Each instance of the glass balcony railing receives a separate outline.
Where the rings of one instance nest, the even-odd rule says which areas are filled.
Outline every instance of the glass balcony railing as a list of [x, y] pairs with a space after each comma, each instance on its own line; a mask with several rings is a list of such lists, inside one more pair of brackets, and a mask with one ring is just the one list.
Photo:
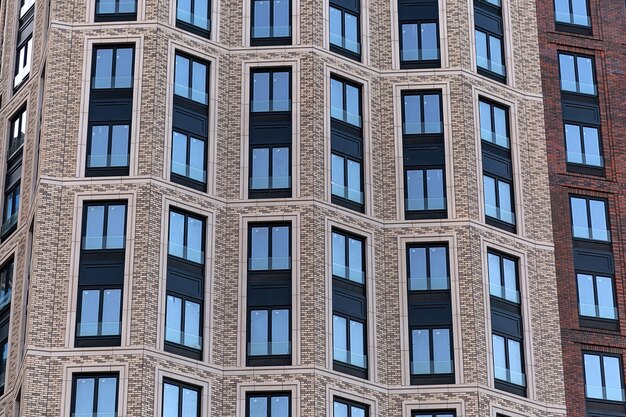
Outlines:
[[510, 224], [515, 224], [515, 215], [513, 212], [499, 208], [499, 207], [487, 204], [486, 205], [486, 215], [493, 218], [497, 219]]
[[446, 207], [446, 198], [422, 198], [420, 199], [405, 199], [406, 203], [407, 211], [416, 211], [439, 210], [444, 210]]
[[291, 354], [291, 342], [252, 342], [248, 344], [248, 356], [284, 355]]
[[561, 90], [575, 92], [583, 94], [593, 95], [597, 95], [597, 88], [595, 84], [589, 83], [578, 82], [565, 80], [561, 80]]
[[617, 317], [617, 308], [610, 306], [603, 306], [592, 304], [579, 303], [579, 311], [581, 316], [604, 319], [615, 320]]
[[333, 263], [332, 268], [332, 274], [336, 276], [350, 280], [359, 283], [364, 283], [364, 272], [361, 270], [350, 268], [342, 264]]
[[556, 11], [555, 16], [555, 20], [559, 23], [563, 23], [575, 25], [588, 27], [590, 25], [590, 21], [589, 16], [581, 14], [569, 13]]
[[609, 230], [605, 229], [601, 229], [584, 227], [574, 226], [573, 229], [574, 233], [574, 237], [593, 240], [604, 241], [610, 241], [611, 236]]
[[291, 100], [254, 100], [251, 104], [252, 112], [274, 112], [291, 111]]
[[412, 291], [441, 290], [449, 289], [449, 276], [433, 276], [429, 277], [409, 277], [409, 290]]
[[585, 389], [587, 398], [598, 399], [610, 401], [617, 401], [621, 402], [624, 401], [624, 391], [622, 388], [614, 387], [599, 386], [586, 384]]
[[340, 120], [358, 127], [361, 127], [361, 116], [358, 114], [345, 111], [341, 108], [335, 107], [331, 107], [331, 116], [336, 119]]
[[567, 162], [572, 163], [592, 166], [595, 167], [604, 167], [604, 161], [602, 156], [576, 152], [567, 151]]
[[367, 368], [367, 355], [358, 353], [343, 349], [335, 347], [334, 350], [334, 360], [339, 362], [343, 362], [357, 367], [363, 368]]
[[121, 322], [117, 321], [112, 321], [108, 322], [82, 322], [78, 324], [78, 337], [101, 336], [116, 336], [121, 334]]
[[266, 257], [262, 258], [258, 257], [252, 257], [248, 259], [248, 264], [249, 270], [281, 270], [290, 269], [291, 265], [291, 257]]
[[264, 26], [254, 25], [252, 29], [252, 38], [276, 38], [287, 37], [291, 36], [291, 27], [288, 25], [284, 25]]
[[415, 123], [411, 122], [404, 122], [403, 125], [403, 133], [408, 135], [413, 134], [437, 134], [443, 131], [443, 122], [419, 122]]
[[401, 57], [402, 61], [422, 61], [435, 60], [439, 59], [439, 49], [403, 49], [401, 52]]
[[166, 335], [165, 340], [167, 341], [199, 350], [202, 349], [202, 337], [197, 334], [193, 333], [187, 333], [174, 328], [166, 328]]
[[526, 385], [525, 374], [518, 372], [512, 371], [506, 368], [499, 367], [495, 366], [495, 378], [499, 380], [508, 382], [509, 383], [525, 387]]
[[287, 176], [283, 177], [273, 176], [268, 177], [254, 177], [250, 178], [250, 189], [254, 190], [275, 189], [286, 189], [291, 187], [291, 177]]
[[509, 139], [506, 135], [502, 135], [495, 132], [485, 129], [481, 129], [481, 139], [483, 140], [508, 149], [510, 145], [509, 144]]
[[510, 301], [519, 305], [520, 301], [520, 296], [519, 292], [515, 289], [508, 288], [494, 283], [490, 283], [490, 294], [496, 297]]
[[477, 66], [484, 69], [499, 75], [504, 76], [506, 71], [505, 65], [491, 60], [486, 57], [477, 56]]
[[335, 183], [331, 183], [331, 191], [333, 195], [344, 198], [348, 200], [353, 201], [359, 204], [363, 204], [363, 192], [360, 190], [347, 187], [340, 184]]
[[445, 360], [441, 361], [411, 361], [411, 374], [416, 375], [443, 374], [448, 374], [453, 372], [453, 360]]

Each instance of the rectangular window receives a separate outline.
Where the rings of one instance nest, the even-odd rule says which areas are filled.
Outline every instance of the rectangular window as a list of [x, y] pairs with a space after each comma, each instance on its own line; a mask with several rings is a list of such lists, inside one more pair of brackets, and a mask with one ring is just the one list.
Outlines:
[[13, 272], [14, 266], [14, 262], [12, 258], [2, 266], [0, 270], [0, 315], [11, 302]]
[[365, 350], [366, 342], [365, 324], [359, 321], [350, 319], [339, 315], [333, 315], [333, 357], [335, 361], [345, 363], [360, 368], [367, 368], [367, 358]]
[[624, 397], [622, 369], [622, 365], [620, 357], [596, 353], [584, 353], [583, 357], [584, 365], [585, 383], [586, 399], [601, 400], [617, 402], [624, 402]]
[[332, 273], [334, 276], [350, 280], [362, 284], [364, 283], [365, 272], [364, 263], [364, 244], [362, 239], [337, 231], [332, 231]]
[[7, 154], [7, 158], [10, 159], [20, 150], [22, 149], [24, 141], [26, 135], [27, 125], [27, 109], [23, 107], [11, 120], [11, 125], [10, 129], [8, 149]]
[[475, 35], [477, 68], [479, 73], [500, 82], [506, 83], [505, 53], [504, 52], [504, 33], [502, 11], [501, 5], [497, 2], [482, 0], [474, 0]]
[[357, 211], [364, 212], [363, 180], [363, 136], [361, 126], [361, 87], [357, 85], [341, 79], [333, 77], [331, 82], [331, 191], [333, 203], [338, 204]]
[[561, 91], [571, 93], [575, 93], [595, 96], [597, 93], [595, 78], [594, 63], [594, 57], [558, 52], [560, 75]]
[[368, 406], [358, 403], [340, 398], [335, 397], [333, 401], [333, 417], [368, 417], [369, 412]]
[[601, 147], [599, 129], [596, 127], [580, 125], [569, 123], [564, 124], [566, 150], [567, 152], [567, 163], [602, 168], [604, 164]]
[[206, 38], [210, 38], [211, 22], [210, 18], [211, 8], [211, 0], [177, 0], [176, 13], [176, 26], [182, 29]]
[[180, 53], [175, 53], [174, 91], [172, 129], [171, 180], [179, 184], [202, 191], [206, 191], [207, 175], [208, 119], [208, 104], [209, 64], [205, 62]]
[[515, 216], [512, 203], [512, 190], [511, 184], [498, 178], [494, 178], [488, 175], [484, 175], [483, 180], [485, 200], [485, 204], [486, 216], [496, 219], [509, 224], [515, 224]]
[[525, 386], [525, 376], [523, 371], [522, 348], [521, 341], [513, 339], [497, 334], [492, 334], [495, 375], [496, 380], [505, 381], [513, 385]]
[[447, 214], [445, 171], [445, 160], [441, 95], [440, 91], [418, 92], [402, 92], [402, 107], [405, 198], [405, 215], [407, 219], [440, 218], [445, 218]]
[[571, 196], [570, 198], [573, 232], [574, 238], [607, 242], [611, 241], [607, 217], [607, 209], [605, 200], [596, 199], [579, 196]]
[[448, 254], [446, 246], [429, 245], [427, 246], [410, 246], [408, 249], [408, 270], [409, 274], [408, 281], [408, 287], [409, 291], [449, 290]]
[[249, 254], [247, 288], [247, 366], [291, 365], [291, 306], [292, 302], [291, 249], [291, 225], [282, 223], [262, 224], [253, 222], [249, 227]]
[[204, 282], [205, 219], [195, 215], [175, 209], [170, 209], [169, 216], [169, 233], [167, 269], [165, 329], [165, 351], [189, 357], [193, 359], [201, 360], [202, 354]]
[[428, 0], [416, 2], [412, 0], [398, 0], [398, 13], [400, 36], [400, 64], [402, 69], [421, 68], [440, 68], [439, 36], [438, 29], [439, 17], [438, 2], [435, 0]]
[[291, 44], [291, 0], [252, 0], [252, 11], [251, 46], [276, 45], [287, 45]]
[[501, 147], [508, 149], [510, 148], [508, 117], [508, 109], [480, 98], [479, 103], [480, 135], [482, 140]]
[[259, 69], [251, 71], [250, 127], [249, 131], [250, 153], [249, 185], [251, 198], [282, 198], [291, 197], [291, 152], [292, 130], [291, 95], [291, 69]]
[[109, 375], [99, 374], [94, 375], [77, 375], [73, 377], [72, 391], [71, 414], [73, 416], [108, 417], [117, 415], [118, 393], [118, 375], [114, 374]]
[[[8, 357], [8, 338], [4, 338], [3, 340], [0, 340], [0, 397], [4, 394], [5, 390], [6, 380], [6, 376]], [[8, 328], [8, 322], [6, 327]]]
[[277, 392], [271, 393], [251, 393], [246, 396], [246, 417], [291, 417], [291, 396], [289, 393]]
[[360, 30], [360, 0], [330, 0], [329, 9], [330, 39], [330, 50], [355, 60], [360, 61], [361, 57]]
[[121, 21], [134, 21], [137, 17], [137, 4], [136, 0], [96, 0], [95, 7], [95, 22]]
[[94, 48], [93, 55], [89, 113], [86, 170], [86, 176], [106, 176], [129, 175], [130, 132], [132, 123], [133, 79], [134, 67], [134, 47], [127, 45], [122, 46], [98, 46]]
[[518, 275], [517, 260], [502, 254], [490, 250], [487, 255], [488, 259], [488, 270], [490, 289], [490, 295], [516, 304], [520, 304], [520, 295], [518, 285]]
[[76, 346], [119, 346], [121, 331], [122, 299], [124, 280], [124, 257], [126, 221], [126, 204], [119, 202], [103, 203], [99, 202], [85, 205], [83, 212], [83, 225], [79, 274], [77, 311]]
[[164, 379], [163, 384], [163, 394], [162, 417], [199, 417], [201, 414], [201, 389], [194, 386], [169, 379]]
[[456, 417], [455, 413], [451, 411], [427, 411], [419, 410], [421, 411], [416, 411], [411, 414], [411, 417]]
[[452, 348], [451, 330], [446, 328], [434, 328], [424, 329], [411, 329], [411, 343], [412, 347], [411, 354], [412, 358], [411, 365], [411, 375], [453, 374]]
[[13, 87], [15, 92], [28, 79], [30, 74], [33, 50], [34, 10], [34, 1], [30, 0], [26, 0], [21, 2], [17, 36], [17, 42], [15, 52], [15, 62]]
[[557, 24], [557, 29], [564, 30], [560, 25], [569, 25], [580, 26], [586, 28], [590, 28], [591, 22], [589, 11], [589, 6], [587, 0], [555, 0], [555, 20]]
[[617, 316], [613, 278], [609, 276], [603, 276], [595, 274], [581, 273], [576, 273], [578, 290], [579, 310], [580, 316], [588, 317], [597, 319], [616, 320]]
[[7, 365], [9, 354], [9, 331], [11, 307], [12, 281], [14, 265], [14, 261], [11, 257], [0, 269], [0, 397], [4, 394], [5, 390]]

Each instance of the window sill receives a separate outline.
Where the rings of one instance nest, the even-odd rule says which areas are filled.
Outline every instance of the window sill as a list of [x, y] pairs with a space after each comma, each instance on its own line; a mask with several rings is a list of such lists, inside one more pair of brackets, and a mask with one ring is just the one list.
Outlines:
[[258, 189], [254, 190], [249, 190], [248, 199], [284, 199], [292, 197], [292, 193], [291, 189]]
[[204, 38], [209, 39], [210, 37], [210, 22], [209, 25], [209, 29], [207, 30], [201, 28], [179, 20], [176, 20], [176, 27], [185, 31], [190, 32]]
[[171, 173], [170, 176], [170, 180], [175, 183], [183, 186], [197, 190], [201, 192], [206, 192], [206, 184], [180, 175], [179, 174]]
[[410, 380], [411, 385], [448, 385], [455, 384], [455, 374], [429, 374], [427, 375], [411, 375]]
[[134, 13], [126, 13], [110, 14], [106, 14], [100, 15], [96, 14], [94, 18], [94, 22], [98, 22], [102, 23], [109, 22], [132, 21], [137, 21], [137, 16], [136, 12]]
[[509, 393], [523, 397], [527, 397], [527, 392], [525, 387], [517, 385], [504, 381], [499, 380], [495, 379], [495, 388], [499, 390], [509, 392]]
[[192, 359], [197, 360], [202, 360], [202, 351], [166, 341], [165, 341], [164, 345], [164, 349], [166, 352], [182, 356]]
[[591, 26], [584, 26], [573, 24], [562, 22], [555, 22], [555, 30], [561, 32], [567, 32], [568, 34], [572, 34], [589, 36], [593, 36], [593, 31]]
[[516, 226], [513, 224], [508, 223], [488, 216], [486, 216], [485, 219], [485, 223], [490, 226], [492, 226], [511, 233], [516, 234]]
[[603, 167], [597, 167], [586, 165], [579, 164], [575, 164], [567, 162], [566, 167], [568, 172], [588, 175], [602, 177], [606, 177], [605, 168]]
[[506, 75], [501, 75], [483, 68], [479, 67], [477, 67], [477, 72], [478, 74], [503, 84], [507, 84], [507, 79]]
[[332, 195], [331, 200], [332, 203], [346, 208], [360, 213], [364, 213], [365, 212], [364, 208], [364, 204], [360, 204], [334, 195]]
[[292, 366], [292, 360], [291, 355], [267, 355], [265, 356], [247, 356], [246, 361], [246, 366], [251, 367], [276, 366]]
[[82, 337], [78, 336], [75, 338], [74, 347], [117, 347], [121, 345], [121, 336], [94, 336]]
[[271, 46], [292, 46], [292, 37], [272, 37], [270, 38], [250, 38], [250, 46], [254, 47]]
[[366, 379], [368, 378], [368, 372], [366, 368], [362, 368], [356, 367], [346, 363], [335, 361], [333, 361], [333, 370], [351, 375], [359, 378]]
[[440, 58], [436, 60], [410, 61], [400, 61], [400, 69], [404, 70], [419, 69], [437, 69], [441, 68], [441, 63]]
[[330, 44], [330, 51], [350, 59], [359, 62], [361, 62], [361, 55], [360, 53], [356, 53], [332, 44]]
[[85, 173], [85, 177], [112, 177], [129, 176], [129, 167], [110, 168], [104, 167], [102, 168], [86, 168]]
[[598, 329], [610, 331], [618, 332], [620, 328], [619, 325], [619, 319], [614, 319], [616, 320], [598, 318], [582, 316], [579, 316], [579, 324], [581, 328], [588, 329]]
[[445, 209], [443, 210], [431, 210], [413, 211], [405, 210], [405, 220], [416, 220], [439, 219], [447, 219], [447, 210]]

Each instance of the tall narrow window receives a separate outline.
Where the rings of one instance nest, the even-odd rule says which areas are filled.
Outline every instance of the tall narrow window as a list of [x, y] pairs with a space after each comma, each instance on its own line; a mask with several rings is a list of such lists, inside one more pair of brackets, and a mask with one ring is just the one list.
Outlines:
[[6, 157], [6, 172], [4, 190], [4, 201], [2, 215], [2, 225], [0, 229], [0, 239], [6, 239], [17, 227], [19, 213], [23, 151], [23, 145], [27, 128], [27, 108], [23, 107], [11, 120], [8, 145], [8, 149]]
[[76, 335], [75, 346], [115, 346], [120, 345], [122, 304], [124, 280], [126, 215], [126, 203], [122, 202], [98, 203], [86, 204], [83, 211], [83, 226], [79, 275]]
[[369, 413], [369, 410], [367, 406], [362, 404], [351, 401], [341, 398], [335, 397], [333, 401], [333, 417], [368, 417]]
[[416, 92], [408, 91], [402, 93], [403, 143], [404, 176], [405, 190], [405, 215], [407, 219], [443, 218], [447, 216], [446, 190], [445, 179], [445, 158], [441, 95], [439, 91]]
[[363, 138], [361, 124], [361, 87], [357, 85], [341, 79], [333, 77], [331, 81], [331, 185], [332, 202], [360, 212], [364, 211], [363, 180]]
[[355, 60], [360, 61], [361, 57], [361, 46], [360, 39], [361, 35], [360, 22], [360, 0], [330, 0], [329, 6], [330, 46], [330, 50]]
[[332, 230], [333, 275], [332, 279], [333, 293], [333, 314], [332, 318], [333, 334], [333, 349], [334, 369], [360, 377], [367, 378], [368, 373], [367, 346], [367, 311], [365, 257], [364, 251], [365, 239], [337, 230]]
[[430, 244], [426, 245], [409, 245], [407, 249], [408, 317], [410, 352], [410, 366], [411, 384], [415, 385], [430, 384], [451, 384], [455, 382], [453, 355], [452, 316], [448, 261], [448, 249], [446, 245]]
[[18, 89], [30, 76], [33, 48], [34, 12], [34, 1], [30, 0], [26, 0], [21, 3], [18, 26], [17, 41], [15, 52], [15, 64], [13, 84], [14, 91]]
[[107, 375], [101, 374], [94, 375], [78, 375], [73, 378], [72, 391], [71, 414], [73, 416], [108, 417], [117, 415], [118, 395], [118, 374]]
[[500, 2], [481, 0], [474, 0], [475, 35], [477, 68], [479, 73], [500, 82], [506, 83], [505, 55], [504, 50], [504, 34], [502, 10]]
[[169, 379], [164, 379], [163, 384], [163, 394], [162, 417], [199, 417], [201, 414], [201, 407], [200, 388], [194, 386]]
[[573, 237], [578, 239], [593, 240], [608, 242], [611, 240], [607, 217], [606, 200], [587, 198], [580, 196], [571, 196], [570, 199], [572, 220], [573, 232]]
[[493, 358], [495, 383], [496, 388], [522, 396], [526, 396], [526, 386], [521, 309], [521, 298], [519, 294], [518, 260], [512, 257], [490, 249], [488, 253], [488, 274], [490, 289]]
[[252, 14], [251, 43], [253, 46], [274, 45], [287, 45], [291, 44], [291, 0], [252, 0]]
[[479, 98], [479, 113], [483, 171], [483, 186], [486, 223], [511, 232], [516, 232], [516, 220], [513, 181], [513, 167], [510, 147], [508, 109], [484, 98]]
[[589, 5], [587, 0], [555, 0], [555, 15], [556, 29], [561, 30], [574, 32], [591, 35], [591, 21], [589, 9]]
[[174, 91], [172, 129], [171, 180], [179, 184], [202, 191], [206, 191], [207, 175], [208, 107], [209, 64], [205, 62], [180, 53], [175, 53]]
[[211, 24], [210, 16], [211, 10], [211, 0], [177, 0], [176, 17], [176, 26], [182, 29], [206, 38], [210, 38]]
[[204, 306], [204, 270], [205, 232], [205, 219], [195, 215], [175, 209], [170, 209], [169, 216], [169, 232], [166, 291], [165, 344], [165, 350], [169, 352], [200, 360], [202, 359], [203, 316]]
[[10, 305], [11, 302], [14, 262], [12, 257], [9, 261], [5, 262], [0, 269], [0, 316], [6, 307]]
[[137, 0], [96, 0], [95, 5], [95, 22], [121, 21], [134, 21], [137, 17]]
[[292, 130], [291, 95], [291, 71], [287, 69], [258, 69], [251, 72], [251, 94], [249, 138], [250, 144], [249, 194], [251, 198], [264, 198], [291, 197], [291, 152]]
[[9, 329], [11, 304], [12, 282], [14, 262], [12, 257], [0, 268], [0, 397], [4, 394], [7, 380], [6, 376], [9, 346]]
[[589, 400], [601, 400], [615, 402], [624, 402], [623, 377], [621, 358], [616, 356], [588, 352], [583, 354], [584, 369], [586, 398]]
[[134, 59], [134, 47], [129, 45], [119, 46], [107, 46], [94, 47], [93, 53], [92, 74], [90, 96], [88, 131], [86, 171], [86, 176], [98, 176], [129, 175], [130, 134], [132, 123], [132, 114]]
[[597, 95], [596, 87], [594, 65], [594, 61], [592, 57], [580, 55], [575, 55], [567, 53], [559, 53], [559, 62], [560, 74], [561, 90], [572, 93], [577, 93], [589, 95]]
[[291, 307], [292, 303], [291, 250], [291, 225], [282, 223], [261, 224], [255, 222], [249, 226], [249, 254], [247, 288], [247, 347], [247, 366], [291, 365]]
[[413, 0], [398, 0], [398, 13], [400, 36], [400, 58], [401, 68], [405, 69], [414, 68], [436, 68], [440, 67], [439, 37], [438, 29], [439, 17], [439, 8], [437, 0], [427, 0], [417, 2]]
[[291, 397], [290, 393], [276, 392], [270, 393], [251, 393], [246, 396], [246, 417], [291, 417]]

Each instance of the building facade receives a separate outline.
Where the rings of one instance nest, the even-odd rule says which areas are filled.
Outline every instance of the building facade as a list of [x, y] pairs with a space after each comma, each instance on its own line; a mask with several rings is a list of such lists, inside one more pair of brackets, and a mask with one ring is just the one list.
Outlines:
[[3, 218], [0, 248], [0, 347], [3, 353], [0, 416], [247, 416], [557, 417], [566, 414], [557, 293], [536, 2], [523, 0], [329, 0], [310, 2], [295, 0], [135, 0], [57, 1], [1, 0], [1, 119], [4, 130]]
[[623, 115], [626, 110], [626, 93], [624, 87], [626, 6], [621, 2], [599, 2], [591, 0], [574, 0], [561, 2], [537, 4], [543, 79], [545, 118], [554, 122], [547, 125], [548, 153], [557, 274], [563, 345], [565, 382], [568, 416], [585, 416], [626, 415], [623, 387], [625, 340], [624, 325], [624, 217], [626, 173], [624, 167], [626, 152], [623, 142], [626, 126]]

